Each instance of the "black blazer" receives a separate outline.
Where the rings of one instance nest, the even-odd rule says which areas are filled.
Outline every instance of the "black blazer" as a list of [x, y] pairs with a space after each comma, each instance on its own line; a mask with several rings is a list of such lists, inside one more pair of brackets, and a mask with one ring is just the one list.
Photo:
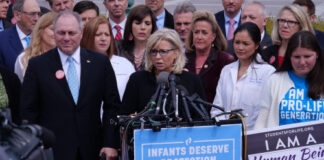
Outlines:
[[165, 16], [164, 27], [167, 28], [174, 29], [174, 22], [173, 15], [170, 13], [165, 9]]
[[[224, 10], [217, 12], [215, 15], [216, 20], [224, 35], [226, 37], [225, 21], [224, 12]], [[242, 24], [241, 23], [241, 20], [239, 20], [239, 24], [238, 25]]]
[[[81, 71], [79, 96], [77, 104], [75, 104], [65, 76], [61, 79], [56, 76], [57, 71], [63, 71], [59, 54], [56, 47], [55, 48], [39, 56], [32, 58], [29, 62], [23, 82], [21, 98], [22, 118], [27, 120], [31, 123], [36, 123], [53, 131], [56, 137], [56, 141], [54, 147], [54, 158], [58, 160], [72, 160], [76, 159], [77, 149], [80, 149], [81, 159], [88, 160], [98, 159], [99, 152], [102, 147], [118, 147], [118, 133], [115, 127], [110, 124], [110, 120], [115, 117], [120, 103], [119, 95], [117, 90], [116, 79], [111, 65], [108, 56], [81, 48], [80, 56], [81, 62]], [[100, 109], [103, 101], [103, 120], [100, 119]]]
[[323, 50], [324, 52], [324, 32], [314, 29], [316, 37], [322, 50], [323, 54], [324, 54]]
[[17, 75], [12, 72], [6, 68], [0, 67], [0, 73], [3, 79], [3, 80], [8, 97], [9, 101], [9, 107], [11, 110], [11, 115], [12, 121], [16, 124], [20, 124], [21, 122], [19, 110], [19, 100], [20, 94], [21, 84]]
[[264, 50], [262, 52], [262, 56], [266, 62], [267, 62], [273, 66], [277, 69], [279, 68], [279, 62], [278, 53], [279, 45], [273, 45], [271, 46], [270, 46]]
[[[142, 111], [145, 107], [154, 93], [157, 87], [156, 79], [155, 77], [155, 73], [142, 70], [134, 73], [131, 75], [129, 80], [123, 97], [121, 111], [120, 109], [120, 114], [128, 115], [128, 114]], [[203, 99], [205, 98], [203, 90], [202, 84], [199, 77], [194, 74], [189, 72], [183, 71], [182, 74], [176, 74], [177, 80], [177, 85], [181, 85], [185, 87], [188, 91], [190, 95], [196, 93]], [[182, 106], [180, 102], [179, 105]], [[180, 108], [181, 111], [181, 106]]]
[[273, 45], [272, 38], [271, 40], [270, 34], [269, 36], [266, 32], [261, 42], [260, 47], [261, 45], [260, 49], [263, 50], [267, 48], [268, 48], [268, 47]]

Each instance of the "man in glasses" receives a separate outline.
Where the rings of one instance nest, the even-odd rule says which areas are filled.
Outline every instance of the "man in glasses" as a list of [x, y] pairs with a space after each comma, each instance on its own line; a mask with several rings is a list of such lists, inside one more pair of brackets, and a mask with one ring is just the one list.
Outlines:
[[4, 66], [14, 72], [14, 66], [17, 56], [26, 48], [30, 45], [30, 35], [34, 27], [40, 16], [40, 9], [39, 5], [36, 0], [16, 0], [13, 6], [13, 10], [14, 16], [17, 21], [16, 25], [0, 33], [0, 65]]
[[0, 32], [3, 31], [8, 28], [12, 26], [12, 24], [6, 20], [6, 15], [8, 11], [9, 0], [0, 0]]

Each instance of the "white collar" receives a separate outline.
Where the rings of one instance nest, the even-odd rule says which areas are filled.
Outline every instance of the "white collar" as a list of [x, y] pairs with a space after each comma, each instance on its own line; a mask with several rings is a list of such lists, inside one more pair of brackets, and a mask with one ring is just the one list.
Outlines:
[[[75, 52], [71, 55], [75, 63], [80, 64], [80, 45]], [[64, 53], [58, 48], [57, 47], [58, 51], [61, 61], [62, 64], [68, 63], [67, 61], [67, 57], [68, 59], [69, 55], [67, 55]]]
[[24, 40], [25, 38], [25, 37], [29, 36], [22, 32], [22, 31], [16, 23], [16, 27], [18, 35], [20, 40]]
[[110, 23], [112, 28], [114, 28], [116, 24], [117, 25], [118, 25], [122, 28], [120, 29], [125, 29], [125, 26], [127, 18], [126, 16], [122, 22], [118, 24], [115, 22], [110, 18], [109, 17], [109, 21]]

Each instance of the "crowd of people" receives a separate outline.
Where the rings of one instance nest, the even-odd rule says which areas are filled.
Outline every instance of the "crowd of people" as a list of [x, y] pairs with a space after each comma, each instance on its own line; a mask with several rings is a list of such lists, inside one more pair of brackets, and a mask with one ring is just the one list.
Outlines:
[[[127, 15], [128, 0], [103, 0], [103, 4], [108, 11], [108, 18], [100, 15], [98, 6], [91, 1], [83, 0], [77, 3], [72, 0], [47, 0], [51, 10], [41, 7], [36, 0], [0, 0], [0, 111], [11, 110], [11, 121], [17, 124], [38, 124], [51, 130], [57, 136], [53, 147], [55, 160], [89, 160], [96, 159], [104, 153], [107, 160], [117, 158], [120, 145], [117, 115], [128, 115], [141, 112], [148, 103], [158, 87], [157, 78], [163, 72], [175, 75], [177, 85], [184, 87], [190, 95], [197, 93], [203, 100], [228, 110], [243, 109], [247, 130], [260, 129], [295, 123], [324, 119], [324, 72], [324, 33], [313, 28], [312, 24], [316, 18], [314, 3], [310, 0], [296, 0], [291, 4], [283, 6], [279, 12], [273, 19], [273, 28], [270, 36], [266, 31], [267, 17], [266, 7], [259, 1], [246, 2], [242, 0], [222, 0], [224, 10], [214, 13], [197, 9], [189, 0], [176, 5], [173, 15], [164, 7], [165, 0], [145, 0], [145, 4], [134, 6]], [[208, 108], [209, 116], [227, 119], [218, 108]], [[192, 110], [191, 118], [195, 120], [201, 118]]]

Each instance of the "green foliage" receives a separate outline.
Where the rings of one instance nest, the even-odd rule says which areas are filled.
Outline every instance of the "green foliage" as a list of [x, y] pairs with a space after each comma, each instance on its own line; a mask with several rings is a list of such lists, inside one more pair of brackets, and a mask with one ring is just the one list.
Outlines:
[[315, 29], [322, 31], [324, 31], [324, 21], [318, 17], [317, 17], [315, 21], [314, 23], [313, 21], [313, 25]]

